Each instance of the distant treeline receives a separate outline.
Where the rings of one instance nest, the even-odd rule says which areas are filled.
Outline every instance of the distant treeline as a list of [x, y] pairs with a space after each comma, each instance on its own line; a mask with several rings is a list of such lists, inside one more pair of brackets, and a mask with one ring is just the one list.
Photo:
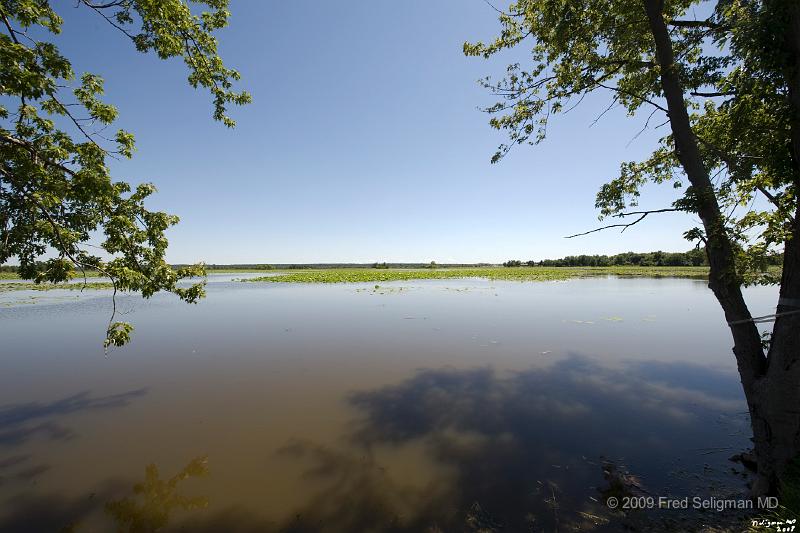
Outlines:
[[[505, 267], [538, 266], [551, 267], [596, 267], [619, 266], [667, 267], [688, 266], [708, 266], [705, 249], [699, 248], [684, 252], [629, 252], [613, 255], [581, 255], [569, 256], [559, 259], [549, 259], [534, 261], [509, 260], [501, 264]], [[257, 271], [280, 270], [303, 270], [357, 268], [392, 269], [445, 268], [474, 267], [491, 267], [492, 263], [454, 263], [440, 264], [433, 261], [426, 263], [392, 263], [386, 262], [364, 263], [326, 263], [292, 264], [275, 263], [271, 264], [206, 264], [207, 271], [224, 270], [240, 270]], [[783, 257], [779, 254], [773, 254], [767, 258], [767, 265], [780, 265]], [[16, 265], [0, 265], [0, 272], [16, 272], [18, 268]], [[188, 265], [177, 264], [172, 266], [177, 268]]]
[[579, 267], [633, 266], [699, 266], [708, 265], [704, 249], [693, 249], [687, 252], [668, 252], [660, 251], [639, 253], [635, 252], [629, 252], [613, 255], [586, 255], [568, 256], [558, 259], [549, 259], [537, 261], [528, 261], [524, 262], [517, 260], [506, 261], [503, 266], [507, 267], [524, 266], [543, 266], [554, 267], [558, 266]]
[[[559, 259], [549, 259], [537, 261], [530, 261], [510, 260], [502, 264], [506, 267], [528, 266], [569, 267], [596, 267], [619, 266], [643, 266], [647, 267], [660, 266], [672, 267], [681, 266], [708, 266], [705, 250], [701, 248], [696, 248], [686, 252], [668, 252], [660, 251], [640, 253], [636, 252], [627, 252], [610, 256], [606, 255], [585, 255], [569, 256]], [[778, 253], [767, 258], [768, 265], [781, 265], [781, 257]]]
[[[585, 266], [589, 267], [618, 266], [705, 266], [707, 262], [705, 251], [701, 248], [683, 252], [629, 252], [613, 255], [581, 255], [535, 261], [510, 260], [503, 263], [504, 267], [535, 266], [555, 267], [560, 266]], [[302, 264], [245, 264], [223, 265], [205, 265], [209, 271], [226, 269], [274, 270], [365, 268], [382, 269], [415, 268], [490, 267], [492, 263], [483, 263], [457, 264], [453, 263], [441, 264], [432, 261], [428, 263], [391, 263], [387, 262], [363, 263], [324, 263]], [[780, 258], [776, 256], [775, 264], [779, 264]]]
[[[206, 269], [210, 271], [215, 270], [272, 270], [274, 266], [267, 264], [236, 264], [228, 265], [210, 264], [206, 264]], [[171, 265], [175, 268], [183, 267], [188, 265]]]

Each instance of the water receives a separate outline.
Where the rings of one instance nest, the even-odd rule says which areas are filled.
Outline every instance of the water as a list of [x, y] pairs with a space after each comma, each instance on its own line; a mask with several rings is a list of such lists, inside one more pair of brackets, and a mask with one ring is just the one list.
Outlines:
[[[593, 279], [535, 283], [452, 280], [350, 285], [303, 285], [235, 282], [236, 276], [214, 275], [203, 303], [191, 307], [166, 294], [145, 301], [133, 296], [120, 297], [121, 318], [136, 324], [133, 343], [104, 357], [101, 342], [111, 303], [107, 292], [0, 293], [0, 531], [109, 531], [115, 520], [192, 531], [466, 531], [492, 526], [499, 531], [527, 531], [531, 523], [548, 531], [577, 524], [615, 531], [621, 521], [602, 504], [614, 484], [603, 469], [629, 474], [651, 495], [743, 495], [745, 479], [727, 457], [748, 447], [749, 427], [723, 314], [703, 282], [677, 279]], [[746, 293], [755, 315], [774, 309], [775, 288], [755, 288]], [[157, 467], [142, 490], [153, 496], [150, 507], [131, 506], [134, 483], [144, 482], [147, 464]], [[160, 486], [196, 459], [194, 472], [172, 487]], [[187, 510], [164, 494], [200, 498]]]

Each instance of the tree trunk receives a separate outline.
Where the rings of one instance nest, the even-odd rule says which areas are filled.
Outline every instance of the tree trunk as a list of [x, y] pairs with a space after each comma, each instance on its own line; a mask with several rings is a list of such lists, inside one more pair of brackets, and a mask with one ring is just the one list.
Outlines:
[[[740, 281], [736, 273], [734, 249], [726, 230], [718, 202], [689, 119], [683, 89], [674, 57], [672, 42], [663, 15], [663, 0], [643, 0], [654, 42], [660, 70], [661, 85], [666, 101], [677, 157], [690, 181], [696, 209], [705, 229], [707, 253], [710, 267], [709, 285], [723, 310], [734, 340], [733, 348], [751, 419], [755, 453], [758, 466], [758, 477], [752, 488], [753, 495], [771, 494], [777, 492], [779, 479], [787, 463], [797, 456], [800, 446], [800, 365], [797, 366], [800, 331], [800, 315], [789, 315], [776, 321], [769, 357], [765, 356], [758, 331], [742, 295]], [[800, 298], [800, 239], [796, 238], [786, 244], [781, 297]], [[794, 24], [794, 28], [800, 33], [800, 25]]]
[[[767, 441], [759, 453], [764, 457], [757, 457], [759, 466], [759, 482], [766, 488], [775, 489], [787, 463], [800, 457], [800, 363], [800, 312], [777, 317], [772, 334], [765, 380], [758, 392], [761, 402]], [[787, 11], [782, 11], [780, 2], [774, 2], [769, 6], [778, 18], [785, 23], [784, 45], [787, 61], [784, 67], [784, 75], [788, 89], [788, 100], [791, 110], [790, 120], [791, 134], [790, 156], [792, 161], [795, 191], [800, 191], [800, 5], [796, 2], [782, 2]], [[800, 202], [791, 222], [791, 237], [785, 242], [783, 268], [777, 314], [800, 310]]]

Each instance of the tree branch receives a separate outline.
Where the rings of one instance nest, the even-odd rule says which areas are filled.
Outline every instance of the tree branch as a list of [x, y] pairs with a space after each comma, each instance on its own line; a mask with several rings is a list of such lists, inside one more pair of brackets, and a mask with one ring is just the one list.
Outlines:
[[600, 87], [620, 93], [647, 103], [653, 106], [666, 113], [668, 113], [667, 109], [652, 101], [646, 98], [636, 94], [624, 90], [617, 87], [606, 85], [602, 83], [595, 83]]
[[[757, 185], [756, 187], [774, 206], [780, 210], [783, 209], [777, 197], [771, 193], [761, 185]], [[794, 218], [787, 214], [790, 221], [794, 222]]]
[[35, 161], [40, 159], [43, 163], [62, 171], [74, 177], [76, 173], [71, 169], [57, 162], [44, 158], [40, 158], [37, 150], [29, 143], [6, 134], [0, 130], [0, 142], [5, 142], [22, 148], [29, 152], [34, 160]]
[[689, 93], [693, 96], [704, 97], [714, 97], [731, 96], [735, 96], [737, 93], [733, 91], [715, 92], [705, 92], [695, 91]]
[[714, 22], [709, 19], [704, 20], [673, 20], [668, 23], [669, 26], [684, 28], [700, 28], [716, 30], [720, 30], [725, 29], [725, 26]]
[[119, 1], [101, 5], [96, 5], [91, 3], [86, 0], [82, 0], [82, 3], [99, 14], [101, 16], [112, 26], [121, 32], [131, 40], [135, 40], [135, 36], [100, 10], [121, 5]]
[[103, 9], [120, 6], [124, 3], [124, 0], [118, 0], [114, 1], [104, 4], [92, 4], [86, 0], [82, 0], [82, 2], [89, 7], [96, 9]]
[[615, 217], [622, 217], [640, 215], [637, 219], [632, 222], [628, 223], [607, 225], [584, 232], [571, 235], [564, 237], [569, 239], [572, 238], [586, 235], [608, 229], [617, 228], [621, 227], [623, 232], [630, 227], [644, 220], [648, 215], [658, 213], [682, 211], [676, 208], [665, 208], [661, 209], [644, 211], [634, 211], [616, 214]]

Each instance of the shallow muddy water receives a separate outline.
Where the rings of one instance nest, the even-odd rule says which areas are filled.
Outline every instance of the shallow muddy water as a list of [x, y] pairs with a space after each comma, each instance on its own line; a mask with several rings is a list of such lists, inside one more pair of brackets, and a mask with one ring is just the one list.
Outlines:
[[[110, 531], [117, 522], [182, 531], [478, 531], [481, 527], [509, 531], [552, 530], [580, 524], [584, 529], [617, 530], [621, 519], [602, 504], [614, 482], [602, 470], [630, 474], [647, 494], [659, 496], [739, 496], [746, 480], [728, 457], [749, 447], [748, 419], [722, 313], [704, 282], [681, 279], [590, 279], [535, 283], [464, 280], [397, 282], [382, 284], [310, 285], [236, 282], [241, 275], [213, 275], [208, 286], [208, 297], [195, 307], [163, 294], [146, 301], [130, 296], [120, 297], [121, 318], [136, 324], [133, 343], [104, 357], [101, 342], [110, 307], [109, 292], [2, 293], [0, 302], [0, 531]], [[755, 315], [774, 312], [775, 288], [755, 288], [746, 293]], [[133, 494], [136, 482], [150, 503]], [[186, 475], [169, 483], [188, 464]]]

